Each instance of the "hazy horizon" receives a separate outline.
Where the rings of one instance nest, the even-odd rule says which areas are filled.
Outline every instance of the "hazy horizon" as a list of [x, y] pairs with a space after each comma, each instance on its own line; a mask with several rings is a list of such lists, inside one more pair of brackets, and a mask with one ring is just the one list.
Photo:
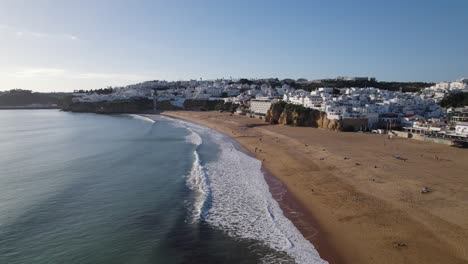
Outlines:
[[[9, 91], [14, 89], [29, 90], [33, 92], [55, 93], [68, 92], [72, 92], [76, 90], [93, 90], [97, 89], [106, 88], [110, 86], [112, 87], [124, 87], [128, 85], [138, 84], [140, 81], [137, 82], [129, 83], [123, 83], [125, 84], [111, 86], [112, 85], [106, 85], [101, 87], [89, 88], [64, 89], [56, 90], [38, 90], [19, 87], [9, 88], [4, 88], [0, 87], [0, 91]], [[436, 83], [429, 81], [420, 81], [416, 80], [412, 81], [390, 80], [380, 80], [377, 78], [376, 79], [379, 83], [380, 81], [385, 82], [415, 82], [415, 83], [419, 82]], [[176, 79], [172, 80], [160, 79], [158, 81], [165, 81], [172, 82], [181, 81], [200, 80], [200, 78], [196, 79]], [[320, 80], [327, 79], [334, 79], [340, 76], [333, 76], [335, 77], [319, 78], [312, 79], [304, 78], [310, 81]], [[203, 81], [213, 81], [221, 79], [225, 79], [227, 80], [231, 78], [219, 77], [221, 78], [208, 79], [202, 78]], [[245, 78], [250, 80], [259, 79], [265, 79], [276, 78], [278, 77], [266, 77], [264, 78]], [[375, 77], [373, 76], [366, 76], [361, 75], [357, 76], [342, 76], [345, 77]], [[288, 79], [292, 79], [296, 80], [301, 78], [290, 78], [287, 77], [283, 78], [278, 78], [280, 80]], [[152, 81], [158, 80], [159, 79], [148, 79], [140, 82]], [[231, 79], [236, 80], [244, 78], [245, 77], [234, 77]], [[455, 80], [447, 80], [450, 81], [457, 81]], [[459, 79], [461, 78], [456, 78]]]
[[286, 3], [282, 1], [238, 1], [230, 3], [215, 1], [140, 1], [136, 2], [118, 1], [19, 1], [7, 0], [0, 3], [0, 75], [0, 91], [17, 88], [43, 92], [63, 92], [81, 89], [97, 89], [109, 86], [121, 86], [151, 80], [173, 80], [233, 78], [305, 78], [310, 80], [348, 76], [370, 76], [382, 81], [414, 81], [435, 82], [456, 80], [468, 76], [468, 36], [463, 33], [468, 21], [468, 2], [460, 0], [446, 1], [405, 1], [381, 2], [368, 0], [352, 1], [295, 1]]

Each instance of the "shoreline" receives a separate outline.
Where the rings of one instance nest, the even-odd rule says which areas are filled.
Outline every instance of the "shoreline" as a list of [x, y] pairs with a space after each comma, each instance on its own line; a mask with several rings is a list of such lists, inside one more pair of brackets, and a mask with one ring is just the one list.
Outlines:
[[[270, 192], [273, 198], [279, 205], [285, 217], [296, 227], [303, 237], [311, 243], [320, 255], [320, 257], [329, 263], [347, 263], [335, 248], [330, 243], [322, 230], [317, 220], [313, 215], [289, 189], [281, 180], [268, 170], [262, 162], [261, 170]], [[172, 118], [181, 120], [210, 128], [226, 136], [236, 144], [238, 150], [249, 156], [259, 160], [257, 156], [246, 148], [237, 140], [224, 132], [204, 125], [193, 120], [181, 118], [176, 116], [160, 114], [156, 114]], [[151, 115], [143, 114], [142, 116], [149, 119]]]
[[[261, 170], [270, 193], [275, 201], [279, 204], [284, 216], [294, 225], [304, 238], [310, 242], [314, 246], [315, 250], [319, 253], [320, 257], [329, 263], [346, 263], [343, 258], [335, 248], [329, 242], [317, 220], [314, 216], [289, 189], [281, 180], [268, 170], [262, 161]], [[251, 157], [259, 160], [257, 156], [244, 147], [239, 141], [223, 132], [218, 130], [214, 130], [224, 135], [237, 144], [238, 150]], [[187, 122], [192, 122], [191, 120], [181, 119]]]
[[[319, 253], [320, 257], [329, 263], [346, 263], [335, 248], [332, 247], [327, 238], [321, 230], [318, 222], [315, 218], [292, 192], [287, 187], [281, 180], [268, 170], [262, 162], [261, 170], [269, 191], [273, 198], [279, 205], [285, 217], [294, 225], [304, 238], [310, 242], [318, 253]], [[229, 138], [234, 143], [237, 150], [249, 156], [258, 160], [258, 157], [247, 149], [237, 140], [231, 136], [227, 135], [225, 132], [214, 129], [217, 132]], [[197, 123], [192, 120], [180, 118], [175, 116], [156, 114], [174, 119], [177, 119], [210, 128], [203, 124]], [[143, 114], [139, 116], [153, 120], [150, 116], [153, 114]]]
[[[330, 263], [346, 263], [343, 258], [339, 253], [329, 242], [317, 220], [312, 213], [305, 208], [305, 207], [285, 185], [282, 181], [270, 172], [262, 164], [262, 171], [263, 173], [271, 194], [278, 203], [283, 212], [284, 216], [292, 222], [294, 226], [298, 229], [302, 236], [312, 244], [319, 254], [321, 258]], [[282, 193], [275, 192], [274, 188], [278, 188], [284, 192]]]
[[[260, 169], [271, 196], [278, 204], [284, 217], [290, 221], [304, 239], [310, 242], [317, 252], [318, 252], [321, 259], [329, 263], [344, 263], [341, 257], [335, 249], [333, 249], [327, 239], [321, 231], [317, 221], [313, 216], [300, 202], [281, 180], [274, 175], [262, 164]], [[199, 125], [212, 130], [226, 137], [233, 143], [236, 150], [254, 159], [259, 160], [255, 155], [244, 147], [239, 141], [223, 132], [193, 121], [177, 117], [157, 114], [138, 114], [139, 118], [149, 119], [156, 123], [152, 116], [154, 115], [163, 116], [172, 119], [184, 121], [195, 125]]]
[[[271, 125], [261, 120], [215, 112], [168, 111], [161, 114], [206, 126], [223, 133], [236, 141], [247, 151], [263, 162], [264, 167], [278, 178], [316, 220], [321, 232], [329, 243], [329, 248], [335, 250], [338, 259], [327, 259], [324, 248], [314, 244], [321, 257], [332, 263], [468, 263], [468, 185], [466, 176], [468, 151], [431, 143], [399, 139], [389, 139], [380, 135], [332, 132], [322, 129], [276, 125]], [[419, 193], [422, 186], [428, 186], [435, 190], [429, 194]], [[409, 160], [404, 162], [394, 157], [402, 155]]]

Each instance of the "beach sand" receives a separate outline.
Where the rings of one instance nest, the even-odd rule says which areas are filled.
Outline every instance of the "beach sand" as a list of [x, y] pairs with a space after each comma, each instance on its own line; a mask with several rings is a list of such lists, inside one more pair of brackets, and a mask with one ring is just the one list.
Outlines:
[[[217, 112], [198, 112], [176, 111], [161, 114], [198, 123], [224, 133], [238, 141], [243, 148], [262, 160], [265, 168], [281, 181], [312, 217], [303, 216], [302, 222], [313, 222], [319, 232], [314, 235], [304, 233], [304, 228], [298, 227], [315, 246], [323, 258], [333, 263], [468, 263], [468, 149], [462, 149], [431, 143], [399, 138], [389, 139], [384, 135], [334, 132], [322, 129], [267, 124], [263, 120]], [[426, 186], [433, 191], [424, 195], [419, 191]]]

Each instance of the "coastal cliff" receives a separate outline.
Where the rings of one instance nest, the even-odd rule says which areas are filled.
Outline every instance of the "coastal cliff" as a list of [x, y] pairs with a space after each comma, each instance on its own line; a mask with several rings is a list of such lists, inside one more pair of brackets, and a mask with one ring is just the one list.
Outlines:
[[134, 99], [130, 100], [117, 100], [113, 101], [91, 102], [75, 102], [68, 104], [61, 109], [65, 111], [78, 112], [85, 112], [105, 114], [120, 113], [137, 113], [145, 111], [152, 109], [152, 100], [146, 99]]
[[279, 124], [297, 126], [305, 126], [322, 128], [326, 128], [332, 130], [342, 130], [342, 123], [338, 120], [331, 120], [327, 118], [327, 114], [323, 112], [313, 109], [303, 107], [303, 106], [286, 103], [282, 101], [272, 105], [268, 111], [265, 120], [271, 124]]
[[226, 102], [223, 100], [208, 100], [192, 99], [189, 99], [185, 100], [183, 105], [185, 110], [191, 110], [212, 111], [214, 110], [219, 111], [226, 111], [233, 112], [237, 110], [238, 104], [235, 104], [230, 102]]
[[182, 110], [182, 108], [174, 105], [175, 104], [172, 104], [170, 100], [162, 100], [157, 102], [157, 109], [160, 110], [167, 111]]
[[[78, 112], [84, 112], [105, 114], [122, 113], [140, 113], [153, 110], [153, 101], [149, 99], [145, 98], [122, 100], [91, 102], [74, 102], [70, 99], [65, 102], [65, 100], [61, 105], [61, 109], [65, 111]], [[237, 109], [238, 105], [230, 102], [224, 102], [224, 100], [206, 100], [186, 99], [182, 107], [172, 104], [170, 100], [162, 100], [157, 102], [157, 109], [165, 111], [186, 110], [213, 111], [226, 111], [233, 112]]]
[[0, 90], [0, 109], [54, 109], [58, 108], [62, 106], [62, 102], [67, 100], [70, 96], [70, 93], [44, 93], [34, 92], [30, 90], [14, 89], [2, 92]]

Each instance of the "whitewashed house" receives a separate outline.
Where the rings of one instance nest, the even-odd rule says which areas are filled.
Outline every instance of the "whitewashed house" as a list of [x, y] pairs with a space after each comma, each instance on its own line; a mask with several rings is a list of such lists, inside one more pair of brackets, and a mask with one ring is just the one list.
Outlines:
[[273, 103], [275, 103], [279, 100], [276, 99], [264, 98], [261, 98], [257, 99], [252, 99], [250, 102], [250, 111], [251, 113], [263, 116], [265, 116]]
[[455, 132], [457, 136], [468, 137], [468, 122], [460, 122], [456, 124], [455, 128]]

